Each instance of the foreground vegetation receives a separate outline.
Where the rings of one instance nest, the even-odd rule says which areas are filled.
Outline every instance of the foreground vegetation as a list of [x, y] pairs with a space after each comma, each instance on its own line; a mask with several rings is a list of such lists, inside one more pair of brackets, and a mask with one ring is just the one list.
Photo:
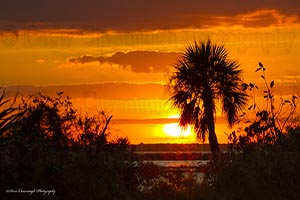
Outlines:
[[265, 85], [263, 92], [265, 103], [262, 107], [256, 101], [254, 93], [259, 89], [254, 83], [244, 84], [244, 89], [247, 90], [253, 101], [247, 110], [255, 114], [254, 120], [249, 120], [248, 114], [243, 114], [245, 127], [239, 129], [233, 132], [229, 136], [229, 150], [227, 155], [223, 155], [222, 159], [208, 167], [207, 176], [205, 180], [210, 187], [210, 197], [207, 199], [222, 199], [226, 200], [239, 199], [270, 199], [274, 200], [287, 199], [300, 199], [300, 135], [299, 116], [297, 112], [297, 106], [299, 102], [299, 97], [294, 95], [289, 99], [275, 99], [275, 81], [268, 82], [265, 75], [266, 68], [259, 62], [259, 67], [256, 71], [260, 73]]
[[[89, 116], [79, 113], [73, 106], [70, 98], [59, 92], [55, 98], [40, 94], [22, 99], [20, 104], [16, 106], [16, 99], [5, 99], [5, 93], [3, 90], [0, 104], [1, 112], [0, 117], [1, 133], [0, 137], [1, 163], [0, 167], [1, 171], [0, 186], [2, 199], [27, 199], [29, 194], [25, 193], [11, 192], [21, 189], [25, 191], [36, 189], [55, 190], [55, 196], [46, 195], [46, 198], [65, 199], [154, 199], [172, 196], [176, 198], [184, 199], [196, 196], [199, 190], [194, 189], [198, 186], [192, 177], [183, 177], [180, 171], [167, 172], [162, 168], [138, 160], [128, 149], [129, 142], [128, 138], [111, 138], [110, 120], [113, 116], [107, 116], [104, 112], [100, 112], [96, 115]], [[35, 193], [31, 194], [29, 199], [41, 199], [41, 194]]]
[[[243, 116], [246, 120], [241, 128], [229, 135], [228, 152], [222, 154], [218, 160], [211, 161], [205, 168], [201, 168], [205, 176], [201, 183], [197, 182], [193, 176], [186, 176], [180, 170], [168, 171], [160, 167], [140, 161], [128, 150], [129, 140], [125, 138], [111, 139], [110, 121], [113, 117], [101, 112], [92, 116], [83, 115], [74, 108], [70, 99], [59, 92], [55, 98], [40, 94], [23, 99], [17, 106], [16, 99], [7, 99], [3, 90], [0, 100], [0, 179], [1, 199], [39, 199], [44, 198], [61, 199], [179, 199], [227, 200], [280, 199], [300, 199], [300, 130], [296, 108], [299, 101], [297, 96], [293, 96], [290, 100], [282, 100], [275, 107], [274, 86], [274, 81], [268, 82], [265, 77], [265, 68], [261, 63], [257, 71], [263, 73], [262, 77], [266, 84], [265, 96], [266, 106], [261, 109], [255, 101], [248, 107], [249, 111], [255, 114], [253, 120], [248, 120], [245, 113]], [[29, 197], [29, 193], [11, 193], [9, 189], [16, 190], [20, 189], [27, 190], [38, 189], [55, 190], [55, 195], [49, 194], [34, 193]], [[253, 83], [242, 85], [250, 96], [258, 87]]]

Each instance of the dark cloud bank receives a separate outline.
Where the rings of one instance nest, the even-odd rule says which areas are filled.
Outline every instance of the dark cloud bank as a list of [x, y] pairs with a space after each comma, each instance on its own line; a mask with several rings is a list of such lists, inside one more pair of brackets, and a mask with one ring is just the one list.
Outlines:
[[200, 27], [218, 24], [216, 17], [225, 16], [227, 21], [231, 19], [230, 17], [252, 12], [263, 9], [273, 9], [285, 15], [299, 15], [300, 1], [296, 0], [254, 0], [250, 1], [230, 0], [212, 0], [208, 1], [204, 0], [153, 0], [149, 1], [137, 0], [48, 0], [0, 0], [0, 30], [12, 30], [27, 29], [31, 30], [50, 29], [79, 29], [85, 31], [98, 31], [103, 32], [111, 30], [124, 32], [129, 31], [134, 31], [149, 30]]

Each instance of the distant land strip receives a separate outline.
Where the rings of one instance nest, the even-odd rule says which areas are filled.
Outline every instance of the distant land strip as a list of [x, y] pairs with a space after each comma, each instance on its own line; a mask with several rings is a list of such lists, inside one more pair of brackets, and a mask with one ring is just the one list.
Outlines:
[[[209, 144], [201, 144], [197, 143], [187, 144], [167, 144], [169, 143], [163, 144], [158, 143], [156, 144], [146, 144], [140, 143], [142, 144], [134, 145], [130, 145], [131, 152], [132, 151], [138, 153], [150, 153], [166, 152], [170, 152], [175, 153], [175, 152], [179, 153], [198, 152], [198, 153], [203, 152], [210, 152], [210, 148]], [[220, 144], [220, 147], [222, 151], [227, 151], [227, 144]]]

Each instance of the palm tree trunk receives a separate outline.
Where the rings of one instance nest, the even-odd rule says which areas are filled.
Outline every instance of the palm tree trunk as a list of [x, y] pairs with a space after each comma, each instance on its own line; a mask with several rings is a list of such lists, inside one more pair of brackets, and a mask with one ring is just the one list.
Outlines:
[[219, 145], [216, 135], [215, 130], [215, 126], [214, 121], [208, 120], [210, 121], [208, 125], [209, 135], [208, 137], [209, 141], [210, 147], [212, 154], [214, 160], [218, 159], [218, 156], [219, 158], [221, 152], [220, 151]]
[[207, 115], [208, 119], [208, 130], [209, 134], [208, 136], [210, 147], [212, 154], [214, 160], [217, 160], [220, 155], [220, 149], [219, 145], [215, 131], [215, 125], [214, 112], [212, 108], [212, 106], [208, 106], [208, 111]]
[[220, 151], [219, 145], [215, 131], [215, 118], [214, 114], [215, 108], [214, 110], [215, 104], [213, 96], [213, 92], [211, 91], [210, 84], [207, 84], [208, 87], [206, 88], [204, 97], [203, 102], [204, 103], [203, 105], [205, 109], [204, 111], [206, 114], [206, 121], [208, 128], [208, 138], [212, 155], [214, 160], [217, 160], [220, 155], [221, 152]]

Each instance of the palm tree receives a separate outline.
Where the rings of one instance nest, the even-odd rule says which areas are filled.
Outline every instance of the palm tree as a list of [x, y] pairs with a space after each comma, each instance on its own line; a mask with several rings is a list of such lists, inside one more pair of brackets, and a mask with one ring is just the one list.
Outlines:
[[189, 124], [193, 126], [196, 136], [200, 140], [205, 141], [207, 133], [210, 146], [213, 157], [217, 158], [220, 153], [219, 145], [215, 131], [215, 125], [216, 107], [220, 104], [222, 108], [222, 113], [226, 115], [230, 128], [236, 122], [240, 109], [241, 111], [246, 103], [247, 97], [241, 86], [242, 85], [241, 72], [237, 61], [228, 59], [228, 52], [223, 45], [219, 45], [213, 44], [208, 38], [207, 42], [195, 42], [194, 45], [189, 45], [175, 66], [175, 71], [169, 77], [168, 88], [171, 94], [171, 98], [169, 100], [175, 108], [179, 109], [180, 113], [180, 126], [184, 128]]

